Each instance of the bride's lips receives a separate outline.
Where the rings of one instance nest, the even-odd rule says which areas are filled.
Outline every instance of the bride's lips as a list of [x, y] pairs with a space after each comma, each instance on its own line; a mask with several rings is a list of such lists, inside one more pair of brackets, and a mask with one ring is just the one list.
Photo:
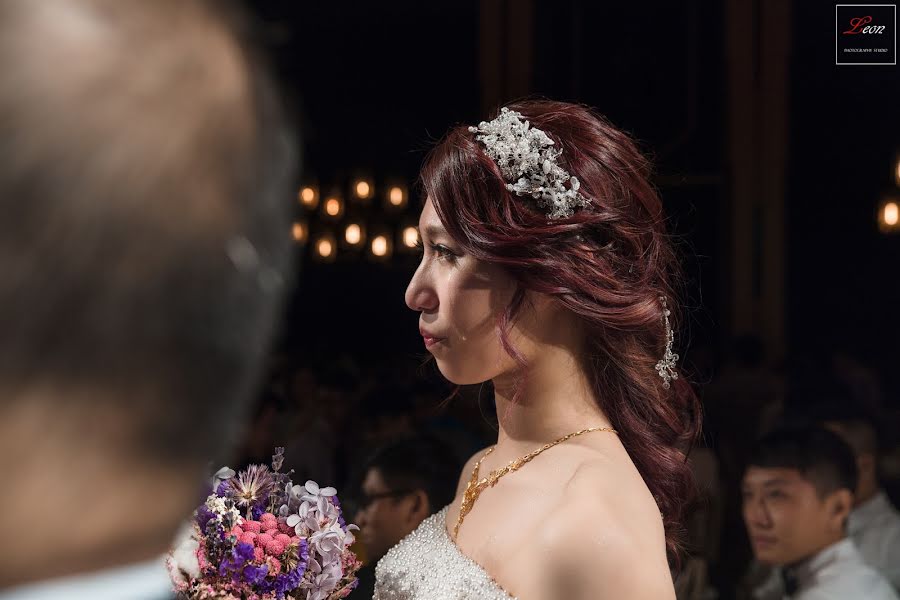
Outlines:
[[443, 342], [446, 338], [439, 337], [432, 333], [424, 329], [420, 328], [420, 334], [422, 335], [426, 348], [431, 348], [438, 343]]

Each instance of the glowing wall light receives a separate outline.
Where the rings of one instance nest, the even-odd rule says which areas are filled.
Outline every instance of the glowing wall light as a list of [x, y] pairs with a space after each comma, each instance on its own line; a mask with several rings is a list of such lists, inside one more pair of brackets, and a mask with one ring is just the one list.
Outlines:
[[318, 189], [314, 186], [303, 186], [298, 193], [298, 200], [303, 207], [309, 210], [313, 210], [317, 207], [319, 200], [319, 194]]

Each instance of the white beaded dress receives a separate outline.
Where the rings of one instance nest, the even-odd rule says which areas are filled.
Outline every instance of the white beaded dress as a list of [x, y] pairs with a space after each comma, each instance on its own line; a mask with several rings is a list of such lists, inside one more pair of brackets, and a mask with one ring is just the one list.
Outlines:
[[374, 600], [516, 600], [499, 586], [482, 567], [462, 553], [446, 531], [446, 517], [449, 506], [423, 521], [419, 527], [390, 550], [377, 564]]

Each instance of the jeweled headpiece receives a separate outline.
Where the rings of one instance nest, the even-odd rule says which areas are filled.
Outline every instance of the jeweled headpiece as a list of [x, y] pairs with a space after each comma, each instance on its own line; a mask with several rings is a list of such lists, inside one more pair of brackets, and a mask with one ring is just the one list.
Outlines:
[[484, 145], [486, 153], [496, 162], [505, 180], [507, 189], [519, 196], [530, 196], [537, 201], [538, 206], [547, 210], [550, 220], [571, 217], [576, 208], [589, 205], [591, 201], [579, 192], [580, 182], [557, 163], [557, 158], [562, 154], [562, 150], [554, 147], [555, 143], [543, 130], [531, 126], [522, 114], [504, 107], [496, 118], [488, 122], [483, 121], [476, 127], [469, 127], [469, 131], [477, 134], [476, 139]]

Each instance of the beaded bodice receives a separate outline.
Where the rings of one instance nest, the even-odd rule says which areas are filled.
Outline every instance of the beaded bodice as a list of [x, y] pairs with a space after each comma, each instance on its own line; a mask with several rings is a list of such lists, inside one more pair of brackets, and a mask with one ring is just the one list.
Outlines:
[[462, 553], [448, 534], [446, 528], [446, 518], [449, 506], [429, 517], [415, 530], [389, 551], [377, 564], [374, 600], [516, 600], [499, 586], [482, 567]]

